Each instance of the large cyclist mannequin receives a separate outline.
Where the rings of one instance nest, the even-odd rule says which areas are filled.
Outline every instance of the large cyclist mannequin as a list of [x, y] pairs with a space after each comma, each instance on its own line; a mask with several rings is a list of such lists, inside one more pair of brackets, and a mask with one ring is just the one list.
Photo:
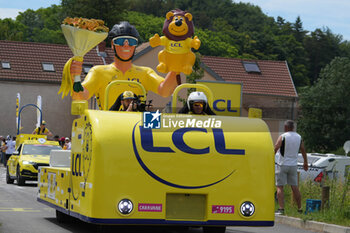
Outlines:
[[[73, 92], [73, 99], [80, 100], [86, 100], [90, 98], [95, 94], [100, 107], [104, 102], [104, 92], [107, 85], [114, 80], [130, 80], [140, 82], [145, 87], [146, 91], [150, 90], [163, 97], [167, 97], [172, 94], [177, 85], [176, 76], [176, 72], [169, 72], [165, 79], [157, 74], [154, 70], [148, 67], [144, 67], [133, 65], [132, 61], [138, 41], [139, 35], [135, 27], [128, 22], [125, 21], [113, 26], [108, 36], [111, 41], [111, 46], [115, 53], [114, 61], [115, 62], [109, 65], [95, 66], [90, 70], [82, 84], [84, 91], [80, 92]], [[77, 61], [73, 61], [71, 67], [71, 76], [80, 75], [82, 70], [82, 62]], [[109, 106], [106, 108], [109, 109], [116, 99], [123, 91], [122, 89], [112, 91], [110, 97]], [[143, 94], [137, 89], [131, 90], [136, 94]]]

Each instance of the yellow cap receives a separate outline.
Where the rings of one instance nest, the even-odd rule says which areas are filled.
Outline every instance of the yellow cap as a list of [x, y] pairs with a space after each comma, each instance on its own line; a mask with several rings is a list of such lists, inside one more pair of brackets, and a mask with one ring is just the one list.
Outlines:
[[46, 123], [43, 119], [41, 123], [42, 125], [46, 125]]
[[122, 100], [127, 99], [134, 99], [134, 93], [131, 91], [125, 91], [124, 93], [123, 91]]

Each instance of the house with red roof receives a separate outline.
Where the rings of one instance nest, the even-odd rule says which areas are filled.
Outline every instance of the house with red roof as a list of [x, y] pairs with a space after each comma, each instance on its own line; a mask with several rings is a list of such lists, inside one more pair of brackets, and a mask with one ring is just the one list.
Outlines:
[[[10, 41], [0, 41], [0, 101], [2, 120], [0, 124], [0, 135], [5, 134], [16, 135], [15, 123], [16, 107], [16, 96], [19, 92], [21, 96], [20, 107], [30, 104], [35, 104], [38, 94], [42, 97], [43, 118], [47, 123], [47, 127], [55, 134], [62, 136], [69, 136], [71, 132], [71, 124], [75, 116], [70, 115], [71, 101], [70, 95], [64, 98], [57, 94], [60, 86], [64, 64], [73, 55], [67, 45]], [[262, 109], [264, 119], [273, 133], [274, 140], [279, 132], [283, 131], [283, 122], [287, 119], [294, 119], [296, 115], [296, 104], [298, 96], [286, 61], [247, 60], [217, 57], [203, 56], [201, 62], [205, 72], [202, 80], [241, 83], [242, 85], [242, 105], [241, 116], [247, 116], [249, 108], [253, 107]], [[85, 55], [84, 60], [82, 77], [84, 77], [92, 66], [113, 63], [114, 52], [110, 48], [100, 45], [99, 47], [90, 51]], [[137, 65], [148, 66], [155, 70], [158, 63], [157, 56], [162, 47], [151, 48], [147, 42], [137, 47], [133, 62]], [[22, 112], [21, 117], [22, 133], [31, 133], [36, 123], [36, 108], [26, 107]], [[153, 100], [153, 109], [162, 108], [170, 101], [171, 97], [163, 98], [149, 91], [147, 98]], [[89, 103], [89, 108], [96, 108], [96, 102], [93, 98]], [[185, 77], [182, 73], [181, 82], [185, 83]], [[164, 74], [159, 74], [164, 77]]]
[[284, 121], [288, 119], [295, 120], [297, 115], [297, 103], [298, 95], [296, 90], [286, 61], [260, 60], [245, 60], [241, 59], [204, 56], [201, 61], [205, 71], [203, 80], [212, 80], [229, 82], [242, 83], [242, 116], [248, 116], [248, 112], [249, 108], [258, 108], [262, 110], [262, 117], [268, 125], [272, 134], [273, 140], [277, 139], [278, 135], [284, 130]]

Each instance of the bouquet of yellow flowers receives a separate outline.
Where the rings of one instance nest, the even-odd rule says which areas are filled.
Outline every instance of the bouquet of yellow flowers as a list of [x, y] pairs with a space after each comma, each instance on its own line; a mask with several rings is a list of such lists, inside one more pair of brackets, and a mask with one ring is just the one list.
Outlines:
[[60, 89], [58, 94], [62, 93], [62, 98], [68, 95], [70, 90], [72, 96], [72, 89], [76, 92], [83, 91], [81, 84], [80, 76], [74, 77], [74, 85], [70, 72], [70, 67], [73, 60], [79, 61], [83, 62], [83, 56], [107, 37], [109, 29], [104, 24], [103, 20], [80, 18], [71, 18], [67, 17], [62, 23], [61, 27], [66, 40], [68, 45], [72, 52], [74, 56], [67, 61], [64, 67], [61, 85]]

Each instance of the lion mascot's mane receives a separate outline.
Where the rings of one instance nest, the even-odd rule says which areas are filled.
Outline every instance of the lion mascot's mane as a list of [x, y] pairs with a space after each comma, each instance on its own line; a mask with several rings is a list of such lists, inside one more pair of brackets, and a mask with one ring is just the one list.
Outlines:
[[173, 18], [174, 17], [178, 15], [185, 16], [185, 14], [188, 12], [178, 9], [170, 11], [174, 13], [174, 16], [170, 17], [168, 21], [166, 18], [163, 25], [163, 34], [168, 38], [171, 40], [176, 41], [180, 41], [193, 36], [194, 34], [194, 27], [193, 20], [190, 21], [186, 18], [188, 17], [184, 17], [188, 26], [188, 33], [182, 36], [175, 36], [169, 32], [168, 27], [171, 22], [172, 22]]

